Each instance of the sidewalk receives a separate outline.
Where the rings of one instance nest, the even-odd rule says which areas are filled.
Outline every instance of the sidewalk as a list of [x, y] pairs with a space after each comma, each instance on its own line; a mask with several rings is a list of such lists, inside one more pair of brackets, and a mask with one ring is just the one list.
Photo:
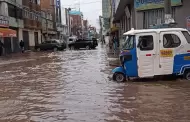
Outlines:
[[119, 49], [118, 51], [114, 53], [113, 50], [110, 50], [108, 45], [107, 47], [106, 45], [106, 50], [108, 58], [109, 65], [112, 66], [120, 66], [119, 53], [120, 53]]

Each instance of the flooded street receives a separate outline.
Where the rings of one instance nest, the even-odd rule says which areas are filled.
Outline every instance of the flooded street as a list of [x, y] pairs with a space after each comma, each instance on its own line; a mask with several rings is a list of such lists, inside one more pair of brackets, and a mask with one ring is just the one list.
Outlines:
[[79, 122], [190, 122], [190, 82], [180, 80], [176, 81], [160, 81], [117, 83], [109, 80], [108, 77], [113, 67], [109, 66], [108, 58], [105, 47], [100, 46], [95, 50], [66, 51], [60, 52], [34, 52], [23, 54], [15, 54], [11, 57], [0, 59], [0, 122]]

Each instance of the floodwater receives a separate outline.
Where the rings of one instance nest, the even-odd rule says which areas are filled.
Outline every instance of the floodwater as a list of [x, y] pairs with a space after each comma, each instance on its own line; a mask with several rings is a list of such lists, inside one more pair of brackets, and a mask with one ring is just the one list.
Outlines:
[[0, 122], [79, 122], [186, 122], [190, 121], [190, 82], [180, 80], [172, 81], [168, 80], [166, 81], [157, 81], [149, 78], [148, 82], [143, 81], [139, 81], [124, 83], [111, 82], [108, 77], [112, 68], [109, 64], [108, 57], [104, 46], [100, 46], [95, 50], [89, 50], [54, 52], [37, 52], [21, 54], [14, 54], [8, 57], [4, 57], [0, 59]]

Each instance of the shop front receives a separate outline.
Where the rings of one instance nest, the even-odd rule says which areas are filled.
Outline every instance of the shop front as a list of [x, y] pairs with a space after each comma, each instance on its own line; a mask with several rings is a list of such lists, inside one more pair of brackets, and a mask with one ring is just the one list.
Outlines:
[[[17, 37], [17, 31], [7, 28], [0, 28], [0, 40], [3, 45], [3, 54], [9, 54], [13, 52], [14, 52], [14, 47], [15, 49], [14, 45], [15, 37]], [[18, 44], [19, 46], [19, 43]]]
[[[152, 26], [162, 24], [165, 22], [164, 2], [164, 0], [156, 0], [158, 1], [152, 0], [148, 0], [150, 1], [144, 0], [134, 0], [134, 6], [136, 11], [136, 15], [137, 27], [139, 29], [144, 29], [149, 28]], [[172, 7], [172, 11], [171, 12], [172, 16], [177, 24], [176, 27], [184, 28], [188, 28], [188, 23], [187, 25], [188, 19], [190, 16], [190, 12], [189, 14], [190, 9], [189, 4], [190, 6], [190, 1], [188, 0], [171, 0]]]

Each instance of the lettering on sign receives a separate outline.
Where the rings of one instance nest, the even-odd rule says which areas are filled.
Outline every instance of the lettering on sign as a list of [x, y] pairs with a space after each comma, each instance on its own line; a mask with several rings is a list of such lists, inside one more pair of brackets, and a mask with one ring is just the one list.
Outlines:
[[184, 60], [190, 60], [190, 56], [184, 56]]
[[160, 50], [160, 57], [173, 57], [173, 50]]

